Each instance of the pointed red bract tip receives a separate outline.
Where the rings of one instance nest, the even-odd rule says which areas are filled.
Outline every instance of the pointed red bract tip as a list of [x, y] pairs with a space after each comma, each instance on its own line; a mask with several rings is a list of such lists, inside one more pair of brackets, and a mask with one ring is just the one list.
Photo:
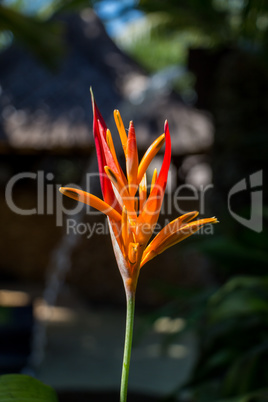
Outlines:
[[164, 127], [165, 135], [165, 152], [163, 161], [161, 169], [155, 185], [161, 187], [162, 189], [164, 193], [167, 181], [168, 173], [170, 165], [171, 159], [171, 139], [169, 129], [168, 121], [166, 119]]
[[110, 181], [105, 173], [104, 167], [108, 164], [107, 162], [106, 149], [108, 146], [104, 148], [104, 144], [106, 144], [106, 135], [107, 127], [105, 122], [98, 108], [94, 98], [93, 92], [91, 89], [91, 96], [93, 112], [93, 132], [96, 150], [98, 163], [98, 167], [100, 175], [100, 183], [104, 201], [111, 205], [113, 205], [116, 210], [120, 211], [121, 208], [117, 202], [112, 186]]
[[138, 153], [137, 149], [136, 136], [134, 126], [132, 121], [131, 121], [129, 126], [129, 130], [127, 142], [126, 153], [126, 168], [127, 172], [128, 182], [130, 186], [129, 190], [131, 196], [134, 196], [136, 192], [137, 188], [136, 188], [138, 168]]

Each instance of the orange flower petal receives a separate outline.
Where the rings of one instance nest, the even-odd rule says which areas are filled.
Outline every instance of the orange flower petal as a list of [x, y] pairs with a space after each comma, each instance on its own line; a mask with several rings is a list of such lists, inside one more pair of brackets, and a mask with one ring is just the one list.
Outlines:
[[114, 110], [114, 119], [119, 133], [123, 149], [126, 154], [127, 139], [127, 136], [125, 128], [120, 114], [119, 110]]
[[[152, 232], [155, 223], [156, 223], [160, 212], [165, 190], [171, 158], [171, 142], [168, 124], [166, 120], [165, 125], [165, 152], [163, 161], [161, 169], [154, 186], [149, 196], [142, 212], [138, 218], [138, 227], [142, 229], [142, 224], [146, 223], [152, 227]], [[145, 237], [145, 232], [141, 230], [139, 240], [142, 244], [148, 240], [150, 236], [146, 229], [147, 234]]]
[[65, 187], [61, 187], [59, 190], [62, 194], [91, 206], [96, 209], [110, 217], [112, 219], [116, 221], [121, 221], [121, 216], [118, 212], [105, 202], [97, 197], [91, 194], [81, 190], [73, 188]]
[[[127, 181], [123, 171], [118, 161], [111, 133], [109, 129], [107, 129], [106, 134], [106, 141], [115, 163], [117, 168], [117, 171], [121, 178], [124, 183], [127, 184]], [[108, 163], [109, 167], [112, 169], [114, 168]]]
[[142, 211], [146, 201], [147, 197], [147, 184], [146, 173], [144, 173], [144, 175], [139, 185], [139, 214]]
[[153, 189], [157, 179], [157, 170], [155, 167], [153, 174], [151, 182], [150, 193], [151, 193]]
[[139, 201], [138, 197], [134, 197], [134, 208], [137, 213], [138, 211], [139, 205]]
[[[160, 254], [168, 248], [174, 245], [190, 236], [202, 228], [205, 224], [212, 223], [210, 224], [218, 223], [218, 221], [215, 217], [203, 219], [188, 223], [185, 223], [186, 222], [194, 218], [198, 214], [196, 211], [185, 215], [177, 219], [179, 220], [184, 217], [184, 224], [174, 221], [167, 225], [152, 241], [145, 250], [142, 260], [141, 265], [142, 266], [157, 255]], [[178, 228], [176, 231], [176, 225]], [[165, 232], [167, 234], [165, 237]]]
[[104, 129], [101, 125], [100, 121], [98, 119], [99, 130], [102, 143], [103, 152], [104, 152], [106, 163], [105, 165], [107, 165], [113, 170], [117, 173], [119, 174], [117, 158], [115, 160], [107, 142], [107, 133], [108, 129], [106, 128]]
[[129, 230], [128, 219], [126, 207], [124, 205], [122, 212], [121, 231], [122, 238], [124, 250], [125, 255], [127, 255], [128, 251], [128, 245], [130, 241], [130, 234], [131, 234]]
[[[120, 166], [117, 158], [113, 141], [111, 133], [109, 129], [107, 129], [106, 134], [106, 142], [111, 153], [113, 160], [115, 163], [118, 173], [120, 170]], [[109, 165], [111, 168], [113, 167]]]
[[128, 258], [131, 264], [135, 264], [137, 262], [138, 252], [139, 243], [135, 243], [131, 242], [129, 243], [128, 252]]
[[168, 224], [158, 233], [147, 247], [145, 251], [147, 253], [158, 248], [158, 246], [163, 243], [162, 242], [167, 240], [170, 236], [177, 232], [182, 226], [184, 224], [190, 221], [195, 218], [198, 214], [197, 210], [192, 212], [188, 213], [187, 213], [177, 218]]
[[134, 208], [134, 198], [129, 195], [128, 189], [119, 176], [119, 175], [114, 172], [110, 167], [106, 166], [104, 167], [105, 171], [107, 175], [117, 190], [121, 198], [123, 203], [126, 207], [128, 211], [128, 213], [134, 220], [136, 217], [136, 212]]
[[146, 171], [152, 160], [161, 148], [163, 145], [165, 141], [165, 134], [162, 134], [155, 140], [147, 150], [144, 155], [140, 163], [138, 168], [137, 183], [140, 183], [144, 174]]
[[143, 207], [143, 209], [137, 219], [136, 230], [136, 235], [138, 240], [142, 245], [146, 244], [151, 236], [154, 229], [154, 226], [157, 221], [158, 217], [160, 213], [163, 196], [162, 195], [162, 189], [157, 187], [157, 191], [154, 192], [153, 196], [149, 196], [150, 198], [150, 202], [148, 202], [149, 197]]

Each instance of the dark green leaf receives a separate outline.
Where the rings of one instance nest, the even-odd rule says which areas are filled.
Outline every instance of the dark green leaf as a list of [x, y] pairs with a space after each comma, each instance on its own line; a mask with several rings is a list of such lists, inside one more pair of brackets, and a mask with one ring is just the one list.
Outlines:
[[58, 402], [57, 396], [54, 390], [50, 387], [35, 379], [31, 377], [26, 375], [14, 374], [8, 375], [2, 375], [0, 378], [0, 401], [3, 402]]

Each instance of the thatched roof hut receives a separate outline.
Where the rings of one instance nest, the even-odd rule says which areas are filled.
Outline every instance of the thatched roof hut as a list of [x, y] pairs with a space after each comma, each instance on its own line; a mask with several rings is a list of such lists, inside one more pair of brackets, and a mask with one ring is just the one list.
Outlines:
[[54, 149], [86, 149], [92, 145], [93, 139], [91, 133], [91, 113], [89, 88], [92, 84], [100, 108], [106, 120], [112, 113], [113, 109], [122, 105], [124, 110], [131, 106], [131, 115], [137, 126], [137, 132], [141, 139], [141, 144], [145, 146], [149, 140], [163, 130], [163, 121], [169, 118], [172, 129], [174, 152], [182, 153], [199, 152], [207, 149], [212, 144], [212, 128], [208, 118], [195, 110], [184, 105], [179, 97], [168, 91], [159, 90], [148, 96], [151, 80], [139, 66], [118, 48], [108, 36], [102, 24], [93, 11], [86, 10], [79, 15], [64, 15], [61, 21], [65, 28], [66, 51], [56, 71], [49, 70], [23, 49], [17, 46], [12, 46], [0, 55], [0, 83], [1, 87], [0, 106], [0, 143], [2, 152], [11, 147], [17, 151]]

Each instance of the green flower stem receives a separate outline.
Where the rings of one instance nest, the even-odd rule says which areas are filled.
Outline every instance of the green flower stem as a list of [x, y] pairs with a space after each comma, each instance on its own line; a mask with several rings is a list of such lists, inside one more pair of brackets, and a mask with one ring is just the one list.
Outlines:
[[127, 304], [126, 327], [125, 338], [124, 353], [122, 371], [121, 383], [120, 398], [120, 402], [127, 402], [127, 396], [128, 382], [130, 362], [132, 345], [133, 331], [134, 320], [135, 300], [135, 294], [131, 293], [127, 295]]

